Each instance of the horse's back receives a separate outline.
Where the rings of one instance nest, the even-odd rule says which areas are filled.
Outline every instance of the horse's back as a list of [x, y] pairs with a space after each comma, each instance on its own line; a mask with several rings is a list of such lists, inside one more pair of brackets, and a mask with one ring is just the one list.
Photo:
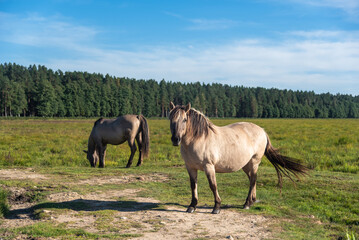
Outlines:
[[265, 138], [266, 140], [266, 135], [264, 129], [257, 125], [253, 123], [247, 122], [238, 122], [226, 126], [223, 128], [228, 128], [234, 131], [235, 132], [239, 132], [254, 140], [260, 138]]
[[139, 120], [138, 115], [122, 115], [124, 116], [120, 116], [114, 119], [101, 119], [100, 123], [98, 124], [99, 128], [111, 128], [112, 130], [123, 129], [132, 129], [139, 126], [140, 125], [140, 121]]
[[137, 134], [140, 123], [139, 119], [138, 119], [137, 115], [125, 115], [119, 117], [115, 119], [102, 119], [99, 124], [95, 125], [93, 130], [96, 137], [101, 139], [104, 144], [112, 144], [117, 145], [122, 143], [126, 141], [127, 139], [132, 137]]
[[131, 115], [127, 114], [129, 115], [124, 115], [119, 117], [115, 119], [114, 123], [113, 123], [115, 127], [127, 128], [131, 128], [138, 127], [140, 123], [138, 116], [139, 115]]
[[254, 153], [255, 154], [263, 152], [264, 153], [265, 148], [267, 144], [267, 138], [265, 130], [259, 126], [253, 123], [247, 122], [240, 122], [232, 124], [225, 126], [229, 129], [231, 129], [236, 136], [239, 136], [239, 143], [247, 145]]

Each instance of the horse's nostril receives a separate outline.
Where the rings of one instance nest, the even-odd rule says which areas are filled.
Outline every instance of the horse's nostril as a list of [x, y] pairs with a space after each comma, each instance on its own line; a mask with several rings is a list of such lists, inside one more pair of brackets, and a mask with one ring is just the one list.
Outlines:
[[171, 139], [174, 146], [178, 146], [180, 142], [180, 138], [175, 136], [171, 136], [173, 137]]

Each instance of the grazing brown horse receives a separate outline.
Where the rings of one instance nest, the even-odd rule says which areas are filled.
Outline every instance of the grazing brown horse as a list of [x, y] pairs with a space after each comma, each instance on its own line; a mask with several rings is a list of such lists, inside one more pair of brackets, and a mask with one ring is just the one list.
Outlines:
[[197, 170], [205, 171], [211, 189], [214, 195], [215, 203], [212, 213], [217, 215], [220, 211], [221, 200], [217, 190], [216, 173], [228, 173], [237, 171], [241, 169], [247, 174], [250, 184], [248, 196], [244, 205], [247, 210], [256, 200], [256, 187], [257, 169], [264, 154], [273, 165], [277, 172], [279, 185], [282, 186], [282, 174], [293, 180], [291, 174], [298, 177], [298, 174], [305, 174], [308, 168], [300, 164], [294, 159], [281, 155], [272, 145], [266, 132], [260, 127], [252, 123], [240, 122], [221, 127], [215, 125], [199, 111], [192, 109], [190, 103], [186, 106], [175, 106], [171, 101], [170, 106], [170, 127], [172, 135], [171, 139], [174, 146], [179, 146], [181, 143], [181, 154], [190, 177], [192, 193], [192, 200], [187, 210], [190, 214], [195, 211], [198, 200], [197, 185]]
[[87, 157], [92, 167], [96, 166], [99, 159], [99, 167], [103, 168], [105, 165], [106, 144], [118, 145], [127, 141], [131, 150], [131, 154], [126, 167], [128, 168], [131, 166], [134, 155], [137, 149], [135, 142], [136, 138], [139, 150], [139, 158], [137, 166], [141, 165], [143, 161], [143, 156], [147, 157], [149, 152], [149, 130], [147, 121], [143, 115], [126, 115], [113, 119], [106, 119], [100, 118], [95, 122], [88, 140], [88, 150], [83, 152], [87, 153]]

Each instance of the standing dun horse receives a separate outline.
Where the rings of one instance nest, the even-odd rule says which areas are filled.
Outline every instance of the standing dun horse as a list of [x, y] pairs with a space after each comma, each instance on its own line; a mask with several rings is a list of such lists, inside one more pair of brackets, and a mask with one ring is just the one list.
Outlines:
[[126, 167], [128, 168], [131, 166], [134, 155], [137, 149], [135, 142], [136, 139], [139, 150], [139, 158], [137, 166], [141, 165], [143, 161], [143, 156], [147, 157], [149, 152], [149, 130], [147, 121], [143, 115], [125, 115], [114, 119], [106, 119], [100, 118], [95, 122], [88, 140], [88, 150], [83, 152], [87, 153], [87, 158], [92, 166], [94, 168], [99, 160], [99, 167], [103, 168], [105, 165], [105, 157], [107, 144], [118, 145], [127, 141], [131, 150], [131, 154]]
[[279, 185], [282, 186], [282, 176], [283, 174], [293, 180], [291, 175], [298, 177], [298, 174], [305, 174], [308, 168], [300, 164], [294, 159], [281, 155], [272, 145], [266, 132], [260, 127], [252, 123], [240, 122], [221, 127], [215, 125], [199, 111], [192, 109], [190, 104], [183, 106], [175, 106], [171, 101], [170, 106], [170, 127], [172, 135], [171, 139], [174, 146], [179, 146], [181, 143], [181, 154], [188, 172], [190, 179], [192, 194], [192, 200], [186, 212], [191, 213], [195, 211], [198, 202], [197, 183], [197, 170], [205, 171], [211, 189], [214, 195], [215, 203], [212, 213], [216, 214], [220, 212], [221, 199], [217, 190], [216, 173], [228, 173], [237, 171], [241, 169], [247, 174], [250, 184], [248, 196], [243, 208], [248, 209], [256, 200], [256, 187], [257, 169], [264, 154], [276, 169], [278, 178]]

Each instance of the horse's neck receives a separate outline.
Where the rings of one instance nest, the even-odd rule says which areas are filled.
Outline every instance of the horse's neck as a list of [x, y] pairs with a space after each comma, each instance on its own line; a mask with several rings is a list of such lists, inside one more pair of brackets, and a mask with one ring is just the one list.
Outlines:
[[96, 146], [95, 142], [92, 136], [90, 136], [88, 142], [88, 152], [92, 154], [93, 153], [94, 153]]

